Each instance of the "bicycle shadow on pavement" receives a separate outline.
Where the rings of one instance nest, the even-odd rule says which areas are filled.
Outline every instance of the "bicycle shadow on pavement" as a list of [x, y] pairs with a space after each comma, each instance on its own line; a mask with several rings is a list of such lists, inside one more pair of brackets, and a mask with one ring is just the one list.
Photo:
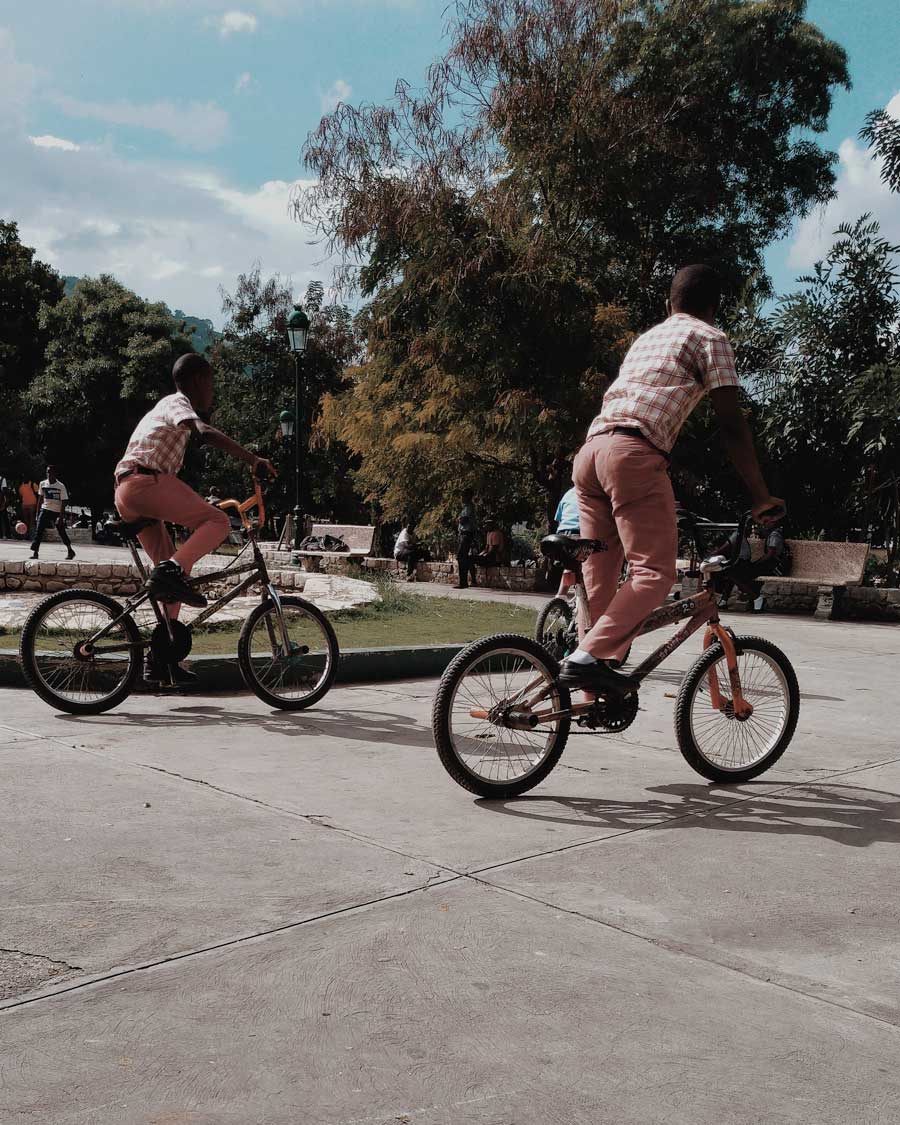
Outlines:
[[866, 847], [874, 843], [900, 843], [900, 794], [819, 780], [799, 783], [788, 790], [771, 794], [747, 795], [748, 782], [738, 791], [712, 786], [679, 784], [651, 787], [646, 792], [662, 794], [660, 798], [641, 801], [621, 801], [598, 798], [549, 795], [531, 795], [503, 800], [478, 798], [474, 804], [485, 811], [581, 828], [627, 832], [642, 829], [706, 828], [715, 831], [730, 831], [818, 837], [853, 847]]
[[323, 735], [337, 739], [434, 749], [430, 729], [418, 726], [411, 716], [383, 711], [346, 709], [330, 710], [321, 706], [302, 712], [273, 711], [266, 713], [238, 711], [232, 708], [209, 705], [172, 707], [164, 712], [140, 712], [118, 711], [92, 717], [60, 715], [61, 720], [100, 729], [138, 727], [150, 731], [232, 727], [244, 727], [287, 736], [306, 736]]

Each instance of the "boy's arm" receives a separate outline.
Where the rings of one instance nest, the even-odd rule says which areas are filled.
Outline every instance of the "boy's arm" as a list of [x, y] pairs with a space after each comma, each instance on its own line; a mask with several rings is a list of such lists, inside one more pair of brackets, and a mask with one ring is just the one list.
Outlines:
[[761, 472], [749, 425], [740, 407], [739, 388], [732, 386], [723, 386], [710, 390], [710, 396], [720, 428], [723, 443], [735, 467], [743, 479], [750, 494], [754, 521], [764, 524], [768, 521], [764, 513], [771, 509], [785, 509], [784, 501], [771, 495]]
[[252, 453], [228, 436], [205, 422], [197, 420], [187, 423], [203, 444], [208, 444], [223, 451], [238, 460], [243, 461], [251, 466], [255, 472], [258, 466], [262, 466], [268, 474], [274, 477], [277, 473], [276, 469], [268, 459], [260, 457]]

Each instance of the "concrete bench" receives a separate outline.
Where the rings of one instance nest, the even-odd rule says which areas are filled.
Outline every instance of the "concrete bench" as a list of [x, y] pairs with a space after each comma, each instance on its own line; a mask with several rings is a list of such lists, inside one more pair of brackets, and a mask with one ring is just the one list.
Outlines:
[[310, 535], [315, 536], [329, 535], [342, 540], [349, 547], [348, 551], [329, 552], [306, 550], [293, 551], [293, 557], [300, 560], [305, 571], [319, 572], [322, 559], [348, 559], [358, 564], [372, 553], [376, 530], [375, 526], [315, 523], [311, 525]]
[[[787, 584], [818, 585], [818, 599], [815, 617], [821, 619], [833, 619], [838, 616], [847, 587], [861, 586], [869, 550], [868, 543], [859, 543], [788, 539], [787, 543], [791, 551], [792, 565], [790, 576], [773, 576], [772, 581]], [[764, 540], [750, 538], [751, 556], [755, 560], [764, 554]]]
[[[79, 528], [72, 526], [66, 528], [69, 539], [73, 543], [90, 543], [92, 540], [92, 533], [90, 528]], [[60, 543], [61, 541], [58, 533], [55, 528], [49, 528], [44, 531], [43, 542], [52, 543]]]

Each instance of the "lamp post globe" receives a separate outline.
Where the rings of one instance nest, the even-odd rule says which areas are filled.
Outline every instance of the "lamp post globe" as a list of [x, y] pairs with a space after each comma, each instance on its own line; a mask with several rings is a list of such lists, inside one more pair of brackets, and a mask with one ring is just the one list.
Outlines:
[[279, 416], [279, 420], [282, 436], [285, 438], [290, 438], [294, 435], [295, 425], [295, 416], [290, 410], [283, 410]]
[[[306, 351], [310, 326], [310, 320], [300, 304], [296, 304], [287, 322], [288, 343], [294, 360], [295, 385], [293, 426], [295, 449], [295, 491], [294, 524], [294, 550], [299, 550], [303, 538], [304, 524], [301, 500], [301, 362]], [[287, 432], [284, 428], [285, 420], [282, 413], [282, 428], [287, 437]]]

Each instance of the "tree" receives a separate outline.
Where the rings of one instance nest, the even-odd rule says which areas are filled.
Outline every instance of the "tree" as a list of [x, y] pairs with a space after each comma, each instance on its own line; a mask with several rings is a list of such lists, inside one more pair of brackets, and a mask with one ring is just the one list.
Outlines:
[[[277, 275], [264, 280], [258, 265], [239, 277], [234, 293], [221, 292], [227, 324], [211, 355], [217, 376], [215, 423], [250, 449], [273, 460], [280, 474], [269, 490], [269, 508], [284, 511], [294, 508], [293, 442], [282, 440], [278, 418], [283, 409], [293, 413], [294, 375], [293, 360], [287, 344], [286, 322], [293, 306], [290, 286]], [[312, 323], [303, 365], [303, 399], [298, 437], [303, 447], [303, 509], [351, 521], [360, 515], [360, 504], [351, 486], [349, 461], [345, 451], [338, 441], [327, 447], [320, 441], [309, 448], [310, 438], [316, 436], [320, 399], [344, 385], [344, 369], [358, 356], [359, 344], [350, 313], [341, 305], [325, 305], [323, 284], [313, 281], [306, 290], [304, 305]], [[244, 469], [211, 449], [206, 454], [204, 480], [230, 495], [242, 497], [248, 486]]]
[[34, 474], [29, 426], [22, 408], [21, 393], [42, 368], [47, 337], [40, 324], [41, 305], [53, 306], [63, 294], [63, 282], [53, 269], [36, 258], [34, 249], [21, 244], [16, 223], [0, 221], [0, 381], [4, 407], [0, 413], [0, 474], [9, 478]]
[[112, 503], [114, 469], [137, 422], [158, 398], [173, 391], [171, 372], [176, 357], [192, 350], [189, 338], [178, 334], [178, 326], [164, 305], [145, 301], [108, 275], [80, 280], [70, 295], [41, 311], [40, 327], [47, 340], [45, 367], [25, 392], [24, 401], [45, 457], [57, 464], [76, 503], [83, 503], [98, 511]]
[[453, 492], [468, 483], [508, 518], [550, 512], [568, 479], [568, 464], [632, 334], [660, 317], [666, 287], [674, 269], [690, 260], [713, 261], [735, 287], [751, 273], [766, 292], [761, 252], [795, 217], [833, 193], [832, 157], [801, 132], [824, 129], [834, 86], [848, 83], [844, 51], [803, 19], [803, 0], [462, 0], [454, 11], [447, 54], [430, 69], [426, 90], [416, 97], [403, 82], [387, 106], [339, 106], [307, 141], [303, 155], [317, 182], [295, 198], [297, 216], [317, 223], [330, 249], [345, 254], [344, 278], [357, 283], [366, 298], [367, 354], [348, 391], [326, 405], [326, 426], [360, 457], [359, 484], [392, 515], [426, 506], [426, 528], [443, 520]]
[[799, 279], [805, 288], [782, 299], [773, 320], [780, 339], [780, 353], [764, 388], [764, 433], [772, 460], [780, 466], [779, 495], [785, 495], [795, 528], [813, 534], [824, 528], [831, 534], [864, 530], [871, 525], [881, 528], [897, 550], [900, 514], [897, 450], [900, 446], [900, 343], [896, 327], [900, 316], [900, 292], [897, 259], [900, 249], [881, 236], [878, 223], [865, 216], [838, 229], [834, 246], [809, 276]]

